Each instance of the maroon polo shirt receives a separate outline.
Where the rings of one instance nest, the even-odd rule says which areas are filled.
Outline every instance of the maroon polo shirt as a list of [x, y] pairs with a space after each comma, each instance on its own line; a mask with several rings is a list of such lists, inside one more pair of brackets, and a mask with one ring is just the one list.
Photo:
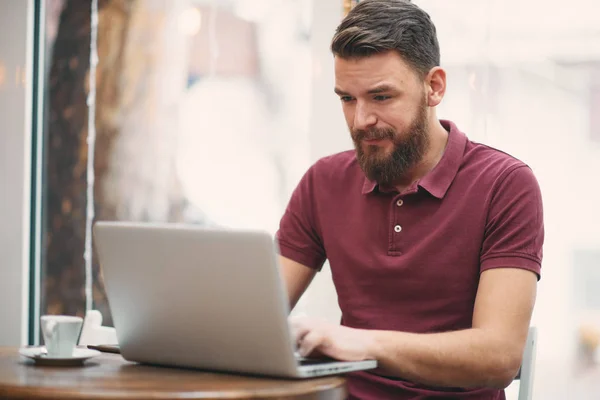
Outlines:
[[[389, 330], [419, 333], [449, 331], [470, 328], [480, 273], [488, 269], [502, 267], [522, 268], [540, 274], [544, 233], [541, 196], [538, 184], [530, 168], [522, 162], [498, 150], [469, 140], [451, 121], [440, 121], [449, 133], [447, 146], [439, 163], [432, 171], [402, 193], [381, 188], [366, 178], [356, 159], [354, 149], [320, 159], [305, 174], [292, 195], [276, 236], [281, 254], [310, 268], [319, 269], [328, 259], [342, 314], [342, 324], [354, 328]], [[386, 378], [367, 372], [349, 374], [350, 398], [373, 399], [455, 398], [460, 399], [504, 399], [504, 391], [485, 389], [444, 389], [428, 387], [403, 380]]]

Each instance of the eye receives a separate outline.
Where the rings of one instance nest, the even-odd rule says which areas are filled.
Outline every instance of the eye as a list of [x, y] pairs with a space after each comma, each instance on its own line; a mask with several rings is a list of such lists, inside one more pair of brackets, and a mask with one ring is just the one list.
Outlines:
[[390, 99], [392, 97], [385, 95], [376, 95], [378, 96], [374, 96], [374, 100], [380, 102]]
[[345, 103], [348, 102], [352, 101], [354, 99], [350, 96], [342, 96], [341, 95], [340, 100]]

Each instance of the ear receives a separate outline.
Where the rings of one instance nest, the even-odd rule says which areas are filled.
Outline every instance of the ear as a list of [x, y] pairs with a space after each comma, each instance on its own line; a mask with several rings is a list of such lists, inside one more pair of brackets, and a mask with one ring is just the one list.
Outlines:
[[425, 83], [427, 96], [428, 105], [431, 107], [434, 107], [441, 103], [445, 93], [446, 89], [446, 73], [444, 69], [440, 67], [435, 67], [430, 70], [425, 79]]

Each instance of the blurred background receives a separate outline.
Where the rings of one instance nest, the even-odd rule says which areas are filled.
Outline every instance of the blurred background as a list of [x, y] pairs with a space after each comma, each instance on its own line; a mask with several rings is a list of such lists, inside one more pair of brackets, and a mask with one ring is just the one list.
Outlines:
[[[112, 320], [88, 227], [93, 220], [169, 221], [238, 228], [259, 228], [274, 233], [290, 195], [305, 170], [321, 156], [352, 148], [337, 97], [333, 93], [333, 60], [328, 47], [335, 28], [355, 0], [97, 0], [0, 0], [0, 145], [0, 221], [0, 289], [5, 330], [0, 332], [0, 344], [38, 343], [37, 319], [42, 313], [84, 315], [87, 308], [100, 309], [108, 326]], [[527, 162], [537, 175], [544, 196], [546, 235], [542, 276], [532, 324], [539, 328], [534, 399], [597, 399], [599, 374], [597, 341], [600, 334], [600, 192], [597, 175], [600, 170], [600, 17], [595, 0], [525, 0], [518, 2], [494, 0], [414, 0], [432, 16], [437, 27], [443, 64], [448, 73], [448, 91], [439, 111], [440, 117], [453, 120], [473, 140], [494, 146]], [[293, 311], [338, 321], [339, 311], [327, 265]]]

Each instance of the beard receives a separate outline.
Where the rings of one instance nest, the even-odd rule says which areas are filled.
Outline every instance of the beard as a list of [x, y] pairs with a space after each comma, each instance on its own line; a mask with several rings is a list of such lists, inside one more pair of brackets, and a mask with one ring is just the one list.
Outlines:
[[[410, 170], [420, 162], [429, 146], [429, 140], [427, 124], [427, 113], [426, 102], [419, 107], [417, 115], [409, 127], [404, 132], [398, 133], [394, 128], [375, 128], [367, 130], [353, 130], [351, 133], [355, 148], [358, 162], [368, 179], [384, 186], [394, 186], [404, 179]], [[362, 140], [371, 140], [375, 139], [379, 140], [386, 139], [392, 141], [393, 147], [391, 154], [386, 148], [375, 145], [364, 146]]]

